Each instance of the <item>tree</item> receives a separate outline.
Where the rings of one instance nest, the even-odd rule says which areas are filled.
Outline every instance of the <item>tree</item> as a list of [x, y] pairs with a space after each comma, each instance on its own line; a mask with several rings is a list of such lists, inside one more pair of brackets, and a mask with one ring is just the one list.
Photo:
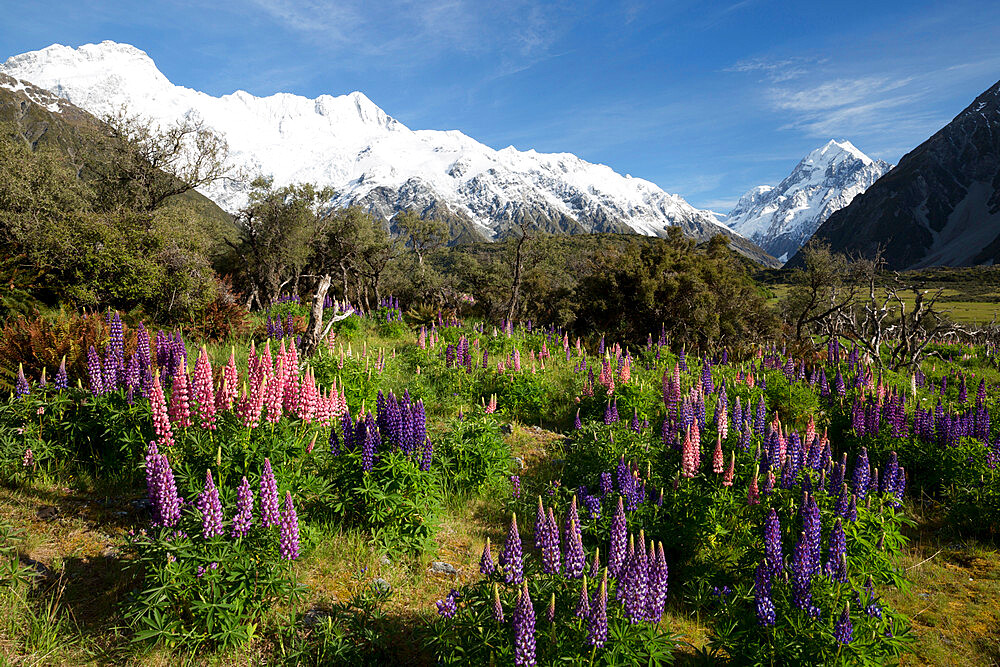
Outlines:
[[854, 303], [866, 283], [873, 279], [879, 265], [879, 260], [854, 259], [832, 252], [828, 244], [811, 241], [801, 250], [805, 267], [793, 270], [790, 278], [791, 286], [781, 308], [794, 328], [796, 341], [801, 343], [813, 332], [822, 330], [826, 333], [837, 333], [831, 326], [836, 321], [836, 316]]
[[237, 214], [238, 242], [228, 242], [232, 251], [245, 268], [249, 288], [248, 307], [256, 301], [259, 306], [263, 306], [278, 297], [285, 285], [294, 281], [297, 286], [315, 251], [316, 244], [326, 236], [327, 228], [335, 218], [335, 212], [328, 204], [335, 194], [331, 188], [316, 189], [312, 184], [292, 185], [274, 188], [273, 179], [259, 178], [253, 181], [248, 204]]
[[523, 274], [523, 267], [525, 246], [534, 236], [534, 225], [522, 221], [517, 225], [520, 232], [514, 246], [514, 250], [511, 263], [513, 276], [512, 277], [511, 294], [507, 308], [506, 321], [509, 327], [513, 321], [519, 298]]
[[422, 218], [415, 212], [411, 210], [405, 210], [397, 214], [392, 221], [399, 230], [408, 244], [412, 247], [418, 258], [418, 264], [423, 267], [424, 254], [429, 251], [440, 247], [448, 241], [448, 227], [444, 222], [429, 218]]
[[95, 205], [102, 210], [133, 210], [149, 212], [159, 207], [169, 198], [226, 178], [230, 170], [228, 145], [225, 140], [198, 120], [183, 120], [161, 129], [150, 120], [132, 116], [123, 109], [104, 118], [105, 132], [96, 136], [97, 149], [85, 163], [85, 173], [95, 189]]

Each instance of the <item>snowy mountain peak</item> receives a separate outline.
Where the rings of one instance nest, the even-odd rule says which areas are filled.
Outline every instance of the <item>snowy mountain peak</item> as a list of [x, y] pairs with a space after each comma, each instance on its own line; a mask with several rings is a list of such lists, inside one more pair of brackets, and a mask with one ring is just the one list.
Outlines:
[[730, 228], [749, 238], [782, 261], [794, 254], [832, 213], [848, 205], [854, 197], [866, 189], [891, 168], [889, 164], [869, 157], [848, 141], [831, 140], [804, 157], [787, 177], [776, 186], [758, 186], [745, 193], [724, 221]]
[[[696, 209], [677, 195], [668, 194], [646, 179], [624, 177], [607, 166], [589, 163], [570, 153], [549, 154], [505, 148], [497, 151], [458, 131], [410, 130], [358, 91], [342, 96], [321, 95], [313, 100], [286, 92], [260, 98], [242, 90], [218, 97], [170, 83], [146, 53], [130, 45], [104, 42], [75, 48], [59, 45], [12, 57], [0, 66], [0, 72], [29, 81], [99, 117], [122, 109], [164, 125], [186, 118], [197, 118], [228, 140], [233, 164], [248, 174], [272, 175], [277, 186], [302, 181], [335, 188], [337, 205], [357, 204], [386, 219], [402, 208], [415, 208], [459, 222], [475, 236], [493, 237], [521, 222], [538, 222], [551, 231], [630, 231], [650, 235], [665, 235], [667, 227], [678, 226], [687, 234], [702, 241], [721, 231], [732, 237], [739, 248], [768, 262], [761, 251], [720, 224], [711, 212]], [[246, 202], [246, 192], [227, 182], [210, 185], [203, 193], [231, 212]]]

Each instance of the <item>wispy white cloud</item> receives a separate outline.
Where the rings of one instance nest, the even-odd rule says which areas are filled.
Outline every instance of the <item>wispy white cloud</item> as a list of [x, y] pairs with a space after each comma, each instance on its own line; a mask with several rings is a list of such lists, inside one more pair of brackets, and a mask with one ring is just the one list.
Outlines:
[[726, 72], [745, 73], [753, 73], [762, 76], [767, 80], [773, 83], [778, 83], [791, 80], [809, 73], [811, 67], [825, 63], [827, 59], [797, 56], [785, 58], [757, 57], [741, 60], [722, 70]]

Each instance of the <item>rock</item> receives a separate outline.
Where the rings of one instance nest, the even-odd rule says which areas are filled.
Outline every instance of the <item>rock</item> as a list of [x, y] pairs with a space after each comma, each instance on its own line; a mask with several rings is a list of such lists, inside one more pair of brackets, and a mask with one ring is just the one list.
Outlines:
[[385, 594], [391, 592], [392, 588], [390, 584], [386, 580], [381, 578], [376, 578], [372, 583], [372, 587], [378, 592]]
[[387, 566], [391, 564], [391, 562], [388, 556], [384, 554], [383, 554], [380, 559], [380, 563]]
[[505, 423], [500, 425], [500, 432], [505, 435], [508, 435], [512, 433], [512, 427], [510, 423]]
[[454, 576], [458, 576], [458, 570], [452, 565], [445, 562], [436, 561], [431, 563], [429, 570], [434, 573]]
[[108, 545], [101, 553], [101, 556], [105, 558], [113, 559], [119, 557], [119, 552], [118, 548], [112, 545]]

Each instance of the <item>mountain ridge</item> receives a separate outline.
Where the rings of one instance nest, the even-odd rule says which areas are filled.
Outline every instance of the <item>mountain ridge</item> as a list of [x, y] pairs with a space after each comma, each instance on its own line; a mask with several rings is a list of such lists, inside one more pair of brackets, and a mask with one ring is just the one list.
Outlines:
[[[181, 118], [199, 118], [229, 141], [235, 164], [249, 173], [273, 175], [276, 183], [307, 182], [332, 186], [339, 193], [334, 205], [359, 205], [386, 219], [403, 208], [415, 208], [422, 213], [432, 209], [459, 225], [470, 237], [495, 238], [526, 222], [551, 230], [622, 231], [663, 236], [670, 225], [701, 242], [720, 232], [765, 263], [774, 261], [719, 223], [711, 212], [696, 209], [677, 195], [668, 194], [649, 181], [619, 175], [606, 165], [589, 163], [570, 153], [546, 153], [490, 148], [456, 130], [412, 130], [390, 116], [359, 91], [339, 96], [324, 95], [311, 99], [284, 92], [261, 98], [241, 90], [218, 97], [172, 84], [144, 52], [132, 46], [108, 41], [74, 48], [58, 45], [11, 57], [0, 66], [0, 71], [34, 83], [100, 117], [125, 105], [129, 111], [165, 124]], [[225, 181], [205, 188], [204, 193], [229, 211], [237, 210], [246, 197], [246, 188]]]

